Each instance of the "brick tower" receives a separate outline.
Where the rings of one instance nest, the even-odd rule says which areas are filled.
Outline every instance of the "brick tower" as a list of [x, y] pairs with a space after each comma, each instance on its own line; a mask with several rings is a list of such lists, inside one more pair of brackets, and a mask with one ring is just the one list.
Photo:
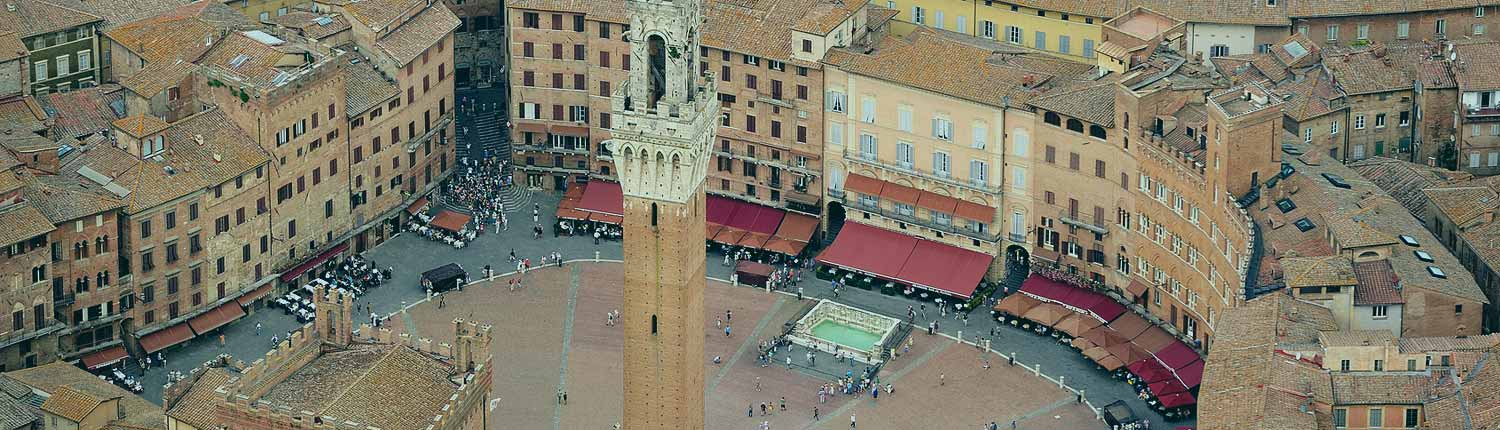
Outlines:
[[701, 23], [700, 0], [627, 0], [633, 63], [638, 65], [611, 99], [616, 122], [608, 148], [612, 150], [624, 195], [625, 302], [623, 311], [624, 343], [624, 428], [630, 430], [665, 429], [704, 429], [704, 359], [705, 209], [704, 184], [709, 147], [713, 139], [719, 105], [713, 78], [697, 71]]

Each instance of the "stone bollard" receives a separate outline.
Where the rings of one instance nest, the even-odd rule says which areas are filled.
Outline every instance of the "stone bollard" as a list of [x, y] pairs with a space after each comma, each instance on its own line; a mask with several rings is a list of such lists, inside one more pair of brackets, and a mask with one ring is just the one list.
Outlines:
[[1039, 362], [1033, 369], [1034, 375], [1040, 377], [1041, 375], [1040, 369], [1041, 365]]
[[1065, 375], [1059, 375], [1058, 380], [1058, 382], [1059, 388], [1066, 389], [1065, 382]]
[[600, 261], [600, 251], [597, 251], [596, 249], [594, 258], [595, 262]]
[[963, 341], [963, 334], [962, 330], [961, 330], [957, 332], [957, 337], [956, 341], [960, 343]]

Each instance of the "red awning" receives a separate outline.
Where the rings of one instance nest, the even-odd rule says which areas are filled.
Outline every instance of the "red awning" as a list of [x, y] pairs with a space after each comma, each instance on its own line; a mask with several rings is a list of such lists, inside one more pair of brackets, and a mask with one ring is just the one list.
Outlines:
[[1133, 297], [1138, 298], [1147, 292], [1148, 288], [1147, 285], [1134, 278], [1132, 278], [1125, 291]]
[[602, 213], [590, 213], [587, 220], [598, 222], [615, 225], [623, 225], [623, 217], [618, 215], [614, 215]]
[[1169, 370], [1163, 367], [1155, 360], [1149, 357], [1131, 364], [1129, 367], [1130, 371], [1145, 382], [1152, 383], [1163, 381], [1175, 380], [1174, 374]]
[[547, 124], [521, 121], [514, 123], [513, 128], [520, 132], [543, 133], [547, 132]]
[[123, 347], [119, 345], [102, 350], [97, 351], [85, 356], [81, 360], [86, 369], [92, 370], [119, 362], [129, 355]]
[[1200, 360], [1192, 363], [1176, 371], [1177, 376], [1186, 387], [1191, 388], [1196, 387], [1201, 384], [1205, 363]]
[[411, 204], [406, 209], [409, 214], [414, 214], [418, 212], [424, 208], [429, 202], [426, 197], [421, 197], [415, 201]]
[[1037, 274], [1033, 274], [1023, 281], [1020, 291], [1037, 298], [1050, 301], [1059, 302], [1071, 292], [1072, 287], [1057, 281], [1042, 276]]
[[1200, 359], [1198, 353], [1179, 340], [1162, 350], [1155, 353], [1155, 356], [1167, 367], [1171, 369], [1181, 369]]
[[922, 192], [914, 188], [890, 182], [887, 182], [882, 185], [882, 190], [880, 196], [883, 199], [912, 205], [916, 205]]
[[719, 231], [724, 228], [724, 226], [711, 223], [707, 223], [705, 226], [705, 236], [704, 236], [706, 240], [712, 240]]
[[962, 218], [988, 223], [993, 222], [995, 212], [995, 208], [967, 201], [959, 200], [954, 211], [955, 215]]
[[850, 191], [872, 196], [880, 196], [884, 182], [879, 180], [851, 173], [847, 175], [844, 185], [844, 189]]
[[581, 199], [587, 186], [587, 183], [583, 184], [578, 184], [574, 186], [568, 187], [564, 194], [563, 199], [565, 201], [571, 200], [575, 206]]
[[237, 303], [242, 306], [249, 307], [253, 302], [253, 301], [265, 296], [269, 295], [273, 288], [273, 283], [267, 283], [254, 290], [242, 295], [236, 299]]
[[220, 327], [229, 322], [244, 316], [247, 313], [236, 303], [226, 303], [213, 309], [203, 313], [190, 319], [188, 324], [196, 334], [203, 335], [214, 329]]
[[280, 275], [281, 282], [289, 282], [298, 277], [310, 269], [325, 261], [332, 256], [342, 252], [348, 248], [347, 242], [327, 250], [313, 258], [309, 259]]
[[806, 242], [810, 241], [811, 237], [816, 230], [819, 222], [817, 218], [793, 212], [787, 212], [775, 232], [774, 237], [795, 241]]
[[581, 210], [619, 216], [623, 216], [623, 193], [619, 183], [599, 181], [590, 181], [577, 208]]
[[764, 234], [769, 236], [775, 233], [786, 215], [786, 211], [772, 207], [762, 206], [757, 206], [759, 214], [755, 222], [752, 226], [751, 231]]
[[738, 245], [739, 241], [748, 233], [745, 231], [731, 227], [726, 226], [718, 232], [712, 240], [716, 242], [728, 245]]
[[858, 223], [846, 223], [832, 245], [816, 258], [820, 262], [927, 289], [966, 298], [971, 296], [988, 269], [993, 257], [983, 254]]
[[1161, 402], [1161, 406], [1165, 408], [1174, 408], [1194, 405], [1197, 402], [1190, 392], [1180, 392], [1157, 398]]
[[562, 125], [552, 125], [549, 131], [553, 134], [583, 137], [587, 137], [589, 133], [589, 128], [587, 127]]
[[[897, 279], [901, 265], [909, 258], [917, 240], [917, 238], [854, 222], [846, 222], [832, 244], [815, 258], [818, 262], [892, 280]], [[850, 175], [851, 179], [858, 175]]]
[[148, 334], [140, 339], [140, 343], [143, 350], [147, 353], [153, 353], [188, 340], [195, 336], [187, 324], [178, 324], [155, 332]]
[[772, 238], [761, 248], [768, 251], [776, 252], [790, 256], [795, 256], [800, 254], [807, 245], [806, 242], [793, 241], [779, 238]]
[[970, 298], [990, 267], [993, 256], [929, 240], [918, 240], [910, 256], [903, 266], [899, 275], [901, 279], [914, 284], [944, 291], [963, 298]]
[[453, 211], [445, 210], [436, 215], [430, 224], [434, 227], [439, 228], [453, 232], [459, 232], [463, 230], [466, 225], [472, 218], [472, 216]]
[[711, 224], [726, 225], [733, 216], [734, 212], [738, 207], [737, 202], [731, 199], [714, 195], [710, 195], [706, 197], [706, 223]]
[[958, 200], [951, 197], [936, 194], [928, 192], [922, 192], [917, 202], [917, 206], [929, 210], [945, 213], [952, 214], [955, 210]]
[[585, 220], [589, 218], [589, 213], [570, 208], [559, 208], [556, 213], [556, 217], [560, 219]]
[[769, 236], [764, 234], [753, 232], [749, 232], [736, 243], [740, 246], [758, 249], [764, 246], [765, 242], [769, 239]]

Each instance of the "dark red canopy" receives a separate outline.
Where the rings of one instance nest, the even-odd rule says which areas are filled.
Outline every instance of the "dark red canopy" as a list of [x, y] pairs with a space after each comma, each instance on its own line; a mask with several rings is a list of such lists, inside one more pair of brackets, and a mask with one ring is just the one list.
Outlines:
[[1181, 382], [1174, 378], [1169, 378], [1154, 383], [1150, 383], [1148, 387], [1155, 396], [1159, 397], [1181, 392], [1187, 391], [1188, 388], [1184, 386]]
[[1200, 359], [1198, 353], [1180, 341], [1173, 343], [1164, 349], [1155, 353], [1156, 357], [1167, 367], [1173, 369], [1182, 369]]
[[1188, 406], [1196, 404], [1196, 400], [1189, 392], [1180, 392], [1157, 398], [1164, 408], [1174, 408]]
[[623, 193], [619, 183], [600, 181], [589, 181], [589, 183], [576, 209], [587, 211], [619, 216], [623, 216]]
[[1205, 363], [1200, 360], [1192, 363], [1176, 371], [1177, 376], [1185, 386], [1190, 388], [1198, 386], [1201, 382]]
[[849, 221], [843, 227], [832, 245], [817, 257], [817, 261], [886, 279], [965, 298], [971, 297], [992, 261], [993, 256]]

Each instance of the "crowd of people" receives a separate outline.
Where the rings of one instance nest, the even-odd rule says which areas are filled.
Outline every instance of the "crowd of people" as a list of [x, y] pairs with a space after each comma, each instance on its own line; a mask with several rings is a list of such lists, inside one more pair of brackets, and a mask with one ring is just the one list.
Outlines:
[[511, 184], [512, 178], [504, 173], [508, 161], [495, 157], [476, 160], [468, 158], [463, 159], [454, 174], [443, 183], [441, 197], [442, 201], [449, 206], [461, 209], [473, 216], [479, 225], [475, 227], [482, 232], [485, 224], [496, 224], [503, 229], [508, 222], [504, 214], [504, 203], [500, 190]]

